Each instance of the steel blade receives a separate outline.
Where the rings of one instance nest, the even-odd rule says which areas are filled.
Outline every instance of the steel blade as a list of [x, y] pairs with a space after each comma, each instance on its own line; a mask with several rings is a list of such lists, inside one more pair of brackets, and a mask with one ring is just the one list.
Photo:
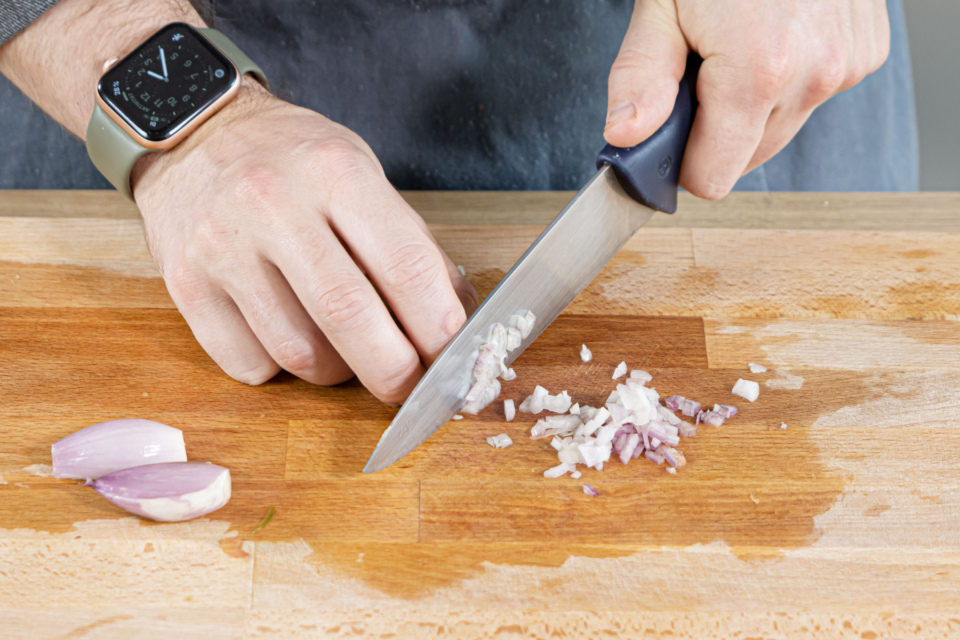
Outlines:
[[469, 388], [478, 345], [488, 339], [490, 326], [496, 322], [506, 323], [511, 316], [530, 309], [536, 316], [536, 327], [508, 357], [510, 362], [526, 349], [598, 274], [639, 228], [649, 220], [654, 211], [637, 203], [623, 191], [610, 167], [606, 164], [580, 191], [528, 249], [483, 302], [424, 375], [381, 438], [364, 469], [364, 473], [372, 473], [388, 467], [406, 455], [427, 439], [456, 414]]

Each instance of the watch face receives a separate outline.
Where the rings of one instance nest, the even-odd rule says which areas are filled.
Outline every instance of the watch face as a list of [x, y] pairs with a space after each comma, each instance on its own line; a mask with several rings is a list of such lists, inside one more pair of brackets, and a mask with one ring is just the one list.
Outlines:
[[141, 136], [152, 141], [161, 141], [170, 137], [230, 89], [237, 78], [236, 70], [232, 63], [190, 26], [179, 22], [166, 26], [104, 74], [97, 88], [101, 98], [119, 114]]

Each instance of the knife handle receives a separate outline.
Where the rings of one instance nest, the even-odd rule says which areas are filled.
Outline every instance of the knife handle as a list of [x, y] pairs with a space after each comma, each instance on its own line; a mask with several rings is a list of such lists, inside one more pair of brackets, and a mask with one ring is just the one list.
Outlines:
[[642, 204], [657, 211], [672, 213], [676, 212], [679, 173], [685, 148], [697, 107], [696, 88], [698, 72], [702, 59], [694, 52], [688, 56], [686, 71], [679, 84], [679, 90], [673, 111], [663, 125], [645, 141], [633, 147], [621, 148], [607, 144], [596, 159], [598, 169], [607, 163], [611, 166], [621, 186], [630, 197]]

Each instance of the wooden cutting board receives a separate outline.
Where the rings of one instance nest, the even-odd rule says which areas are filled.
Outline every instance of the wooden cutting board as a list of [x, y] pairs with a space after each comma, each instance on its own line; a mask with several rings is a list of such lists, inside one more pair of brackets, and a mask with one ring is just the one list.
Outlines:
[[[256, 389], [232, 382], [204, 355], [168, 297], [147, 253], [135, 210], [111, 193], [0, 192], [0, 636], [6, 639], [71, 638], [728, 638], [960, 638], [960, 194], [887, 195], [741, 194], [712, 205], [684, 197], [677, 216], [658, 216], [515, 364], [519, 379], [504, 385], [503, 398], [523, 399], [537, 383], [595, 406], [614, 388], [611, 373], [619, 361], [651, 372], [658, 392], [739, 405], [739, 416], [681, 443], [689, 464], [673, 477], [645, 460], [585, 473], [581, 481], [541, 477], [557, 461], [546, 441], [530, 441], [531, 416], [504, 423], [501, 404], [447, 427], [396, 466], [370, 477], [358, 472], [393, 414], [356, 383], [321, 389], [284, 375]], [[78, 483], [47, 477], [51, 443], [89, 424], [121, 417], [148, 417], [183, 429], [190, 457], [230, 467], [235, 491], [227, 507], [202, 520], [159, 525], [129, 516]], [[428, 219], [437, 238], [482, 294], [489, 291], [571, 194], [412, 194], [405, 195]], [[752, 405], [728, 393], [740, 376], [761, 383], [760, 399]], [[488, 447], [485, 437], [504, 432], [517, 443], [504, 451]], [[595, 353], [589, 365], [578, 360], [581, 342]], [[276, 512], [268, 527], [252, 532], [271, 506]], [[600, 490], [597, 499], [582, 494], [584, 480]], [[767, 365], [765, 374], [749, 374], [749, 361]]]

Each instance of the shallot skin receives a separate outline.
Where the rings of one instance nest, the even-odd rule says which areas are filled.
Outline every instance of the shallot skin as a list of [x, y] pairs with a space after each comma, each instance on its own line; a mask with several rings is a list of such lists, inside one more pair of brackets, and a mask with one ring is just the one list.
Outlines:
[[228, 469], [208, 463], [194, 462], [182, 462], [147, 465], [121, 470], [103, 476], [92, 483], [92, 487], [106, 499], [120, 508], [148, 519], [165, 522], [177, 522], [192, 519], [218, 510], [228, 502], [231, 496], [231, 477]]
[[187, 462], [183, 433], [178, 429], [150, 420], [133, 418], [108, 421], [92, 425], [63, 438], [51, 446], [53, 473], [55, 478], [95, 479], [107, 474], [127, 468], [151, 464], [174, 462]]

